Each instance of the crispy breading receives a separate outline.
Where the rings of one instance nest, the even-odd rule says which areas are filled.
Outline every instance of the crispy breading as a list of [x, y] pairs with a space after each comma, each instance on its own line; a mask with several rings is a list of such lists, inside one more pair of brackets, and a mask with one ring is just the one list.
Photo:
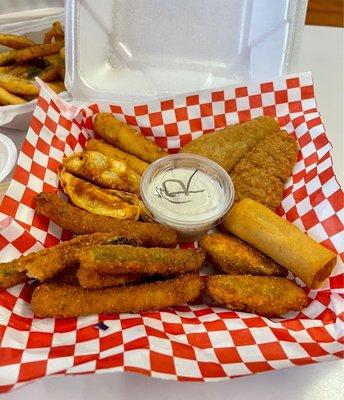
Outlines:
[[223, 129], [202, 136], [190, 142], [181, 149], [181, 152], [196, 154], [206, 157], [214, 161], [223, 167], [229, 173], [238, 162], [246, 153], [251, 148], [258, 142], [269, 134], [274, 132], [279, 129], [278, 125], [274, 118], [267, 116], [262, 116], [240, 124], [230, 125]]
[[307, 303], [307, 297], [304, 291], [293, 282], [285, 278], [275, 277], [244, 275], [214, 275], [207, 277], [206, 284], [206, 294], [216, 303], [233, 310], [250, 312], [269, 317], [279, 316], [291, 310], [300, 311]]
[[13, 49], [17, 49], [17, 50], [33, 46], [37, 45], [36, 44], [36, 43], [24, 36], [6, 33], [0, 33], [0, 44], [1, 46], [5, 46]]
[[34, 291], [31, 302], [33, 311], [36, 316], [45, 317], [67, 317], [103, 313], [101, 314], [118, 313], [134, 313], [146, 311], [154, 311], [183, 304], [194, 300], [200, 295], [202, 284], [198, 274], [186, 274], [176, 278], [158, 282], [96, 290], [85, 289], [71, 285], [49, 284], [43, 284], [37, 287]]
[[150, 275], [159, 274], [164, 276], [189, 272], [195, 272], [199, 270], [203, 263], [205, 258], [205, 254], [204, 250], [182, 249], [174, 249], [152, 248], [135, 247], [127, 245], [115, 245], [113, 246], [103, 245], [87, 247], [80, 254], [80, 266], [86, 269], [96, 271], [107, 274], [134, 273], [138, 273]]
[[59, 42], [44, 44], [37, 45], [29, 47], [19, 50], [14, 50], [12, 56], [17, 63], [21, 63], [40, 57], [56, 53], [58, 53], [60, 49], [64, 46], [64, 41], [59, 41]]
[[79, 283], [83, 288], [96, 289], [120, 286], [128, 284], [142, 280], [143, 274], [122, 274], [114, 275], [102, 274], [95, 271], [83, 268], [78, 268], [77, 274], [77, 278]]
[[12, 105], [25, 104], [27, 101], [23, 98], [14, 95], [5, 89], [1, 87], [0, 88], [0, 105]]
[[134, 171], [141, 175], [142, 175], [147, 168], [149, 164], [144, 161], [121, 150], [102, 140], [90, 139], [86, 145], [86, 150], [97, 151], [108, 157], [112, 158], [116, 160], [125, 162]]
[[136, 237], [142, 242], [143, 246], [152, 247], [175, 247], [177, 243], [177, 235], [175, 231], [170, 228], [154, 223], [136, 222], [120, 221], [110, 217], [96, 215], [80, 209], [69, 204], [61, 199], [56, 195], [46, 193], [42, 193], [36, 196], [36, 208], [39, 214], [43, 215], [50, 219], [63, 228], [71, 231], [77, 234], [87, 234], [97, 232], [111, 232], [114, 234], [125, 237], [127, 235]]
[[278, 131], [267, 136], [253, 147], [246, 154], [238, 163], [230, 175], [232, 179], [235, 189], [235, 201], [237, 202], [247, 198], [253, 199], [273, 210], [278, 207], [282, 199], [284, 185], [290, 176], [297, 159], [298, 147], [295, 139], [285, 131]]
[[125, 123], [116, 119], [111, 113], [100, 113], [96, 115], [94, 122], [94, 132], [104, 139], [122, 150], [149, 163], [167, 155], [165, 151], [154, 143], [153, 141], [146, 138], [139, 132]]
[[0, 264], [0, 288], [5, 288], [3, 289], [9, 288], [23, 282], [27, 281], [27, 278], [25, 272], [19, 272], [18, 269], [18, 264], [17, 260], [16, 260]]
[[126, 163], [112, 159], [96, 151], [84, 151], [79, 153], [75, 153], [70, 156], [63, 159], [63, 165], [69, 173], [73, 174], [93, 183], [103, 188], [122, 190], [137, 194], [140, 194], [140, 175], [130, 169]]
[[206, 250], [209, 261], [221, 271], [226, 274], [243, 275], [248, 274], [255, 275], [278, 276], [287, 276], [288, 271], [270, 258], [249, 244], [243, 241], [231, 234], [226, 234], [215, 233], [204, 236], [199, 242], [200, 246]]

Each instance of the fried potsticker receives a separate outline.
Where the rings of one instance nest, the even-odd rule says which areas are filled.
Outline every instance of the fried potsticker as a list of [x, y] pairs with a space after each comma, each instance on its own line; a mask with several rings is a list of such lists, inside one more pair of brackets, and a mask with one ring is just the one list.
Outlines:
[[209, 261], [221, 271], [227, 274], [243, 275], [248, 274], [255, 275], [278, 276], [287, 276], [288, 271], [263, 253], [231, 234], [226, 235], [224, 234], [215, 233], [204, 236], [200, 241], [200, 246], [206, 250]]
[[307, 297], [304, 291], [293, 282], [285, 278], [275, 277], [244, 275], [215, 275], [207, 277], [205, 288], [206, 288], [206, 294], [216, 303], [233, 310], [250, 312], [269, 317], [279, 316], [291, 310], [300, 311], [307, 303]]
[[43, 284], [37, 287], [34, 291], [31, 302], [33, 311], [36, 316], [45, 317], [52, 317], [59, 318], [94, 314], [125, 313], [133, 313], [158, 310], [186, 303], [194, 300], [200, 295], [202, 284], [198, 274], [186, 274], [176, 278], [158, 282], [96, 290], [85, 289], [71, 285], [49, 284]]

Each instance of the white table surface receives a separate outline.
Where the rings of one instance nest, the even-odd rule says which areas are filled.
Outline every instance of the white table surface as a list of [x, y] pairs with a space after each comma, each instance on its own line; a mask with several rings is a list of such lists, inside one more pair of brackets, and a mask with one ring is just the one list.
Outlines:
[[[321, 400], [325, 399], [334, 400], [343, 399], [344, 387], [344, 361], [335, 361], [265, 373], [223, 382], [205, 384], [184, 382], [164, 381], [133, 374], [110, 374], [56, 377], [49, 377], [25, 386], [1, 397], [7, 400], [50, 400], [70, 398], [75, 400], [102, 399], [129, 399], [170, 400], [223, 399], [268, 400], [272, 399], [287, 400]], [[344, 105], [343, 99], [344, 81], [344, 62], [343, 29], [337, 28], [317, 27], [305, 26], [298, 71], [313, 71], [316, 95], [319, 109], [329, 137], [334, 147], [332, 154], [338, 179], [342, 186], [344, 181], [343, 135]], [[8, 134], [20, 148], [24, 133], [0, 128], [1, 132]]]

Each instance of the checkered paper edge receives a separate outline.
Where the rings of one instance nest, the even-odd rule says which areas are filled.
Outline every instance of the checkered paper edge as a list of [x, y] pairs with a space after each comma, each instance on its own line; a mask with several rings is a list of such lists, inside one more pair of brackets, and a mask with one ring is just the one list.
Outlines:
[[[101, 105], [95, 104], [83, 109], [77, 109], [64, 103], [47, 89], [43, 88], [10, 186], [0, 210], [0, 221], [7, 221], [0, 231], [1, 256], [10, 258], [69, 238], [70, 234], [47, 220], [34, 214], [32, 200], [33, 196], [40, 191], [55, 191], [57, 187], [56, 170], [63, 156], [82, 149], [92, 130], [92, 116], [99, 111], [110, 111], [170, 151], [175, 152], [182, 145], [206, 132], [264, 114], [277, 116], [282, 127], [298, 139], [301, 155], [287, 184], [280, 213], [323, 244], [340, 254], [335, 271], [323, 291], [309, 291], [309, 305], [299, 314], [291, 313], [282, 319], [271, 320], [253, 315], [200, 305], [183, 306], [160, 312], [129, 315], [94, 316], [61, 320], [34, 318], [28, 303], [30, 287], [22, 284], [0, 293], [0, 390], [6, 391], [15, 386], [46, 375], [115, 371], [132, 371], [166, 379], [210, 381], [342, 357], [343, 287], [343, 194], [334, 176], [330, 154], [330, 145], [316, 107], [312, 78], [309, 73], [260, 84], [180, 96], [164, 101], [135, 106]], [[94, 328], [102, 320], [108, 328], [104, 331]]]

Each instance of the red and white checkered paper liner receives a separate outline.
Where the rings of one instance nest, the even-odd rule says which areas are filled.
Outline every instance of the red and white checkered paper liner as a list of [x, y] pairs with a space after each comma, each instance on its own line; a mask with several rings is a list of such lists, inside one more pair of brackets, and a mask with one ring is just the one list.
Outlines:
[[[309, 305], [300, 313], [290, 313], [279, 319], [268, 319], [251, 314], [203, 305], [185, 305], [162, 311], [137, 314], [115, 314], [63, 319], [42, 319], [34, 317], [29, 302], [30, 286], [26, 284], [0, 291], [0, 393], [46, 375], [123, 371], [138, 372], [155, 377], [185, 381], [213, 381], [265, 371], [335, 359], [343, 357], [343, 305], [344, 213], [343, 194], [334, 175], [330, 153], [331, 146], [317, 110], [311, 73], [306, 73], [259, 84], [179, 96], [165, 101], [154, 101], [141, 105], [94, 105], [78, 109], [61, 101], [58, 97], [43, 86], [18, 162], [11, 184], [1, 206], [0, 231], [1, 261], [6, 261], [23, 254], [52, 245], [69, 238], [71, 234], [45, 218], [35, 215], [32, 198], [41, 191], [55, 192], [58, 185], [56, 169], [64, 156], [81, 150], [92, 133], [92, 116], [100, 111], [110, 111], [118, 118], [139, 129], [145, 135], [170, 152], [176, 152], [183, 145], [207, 132], [261, 115], [271, 115], [277, 117], [281, 127], [297, 138], [300, 149], [298, 161], [287, 184], [279, 213], [325, 246], [339, 254], [336, 269], [321, 291], [309, 291]], [[95, 325], [101, 320], [108, 326], [107, 330], [96, 329]]]

